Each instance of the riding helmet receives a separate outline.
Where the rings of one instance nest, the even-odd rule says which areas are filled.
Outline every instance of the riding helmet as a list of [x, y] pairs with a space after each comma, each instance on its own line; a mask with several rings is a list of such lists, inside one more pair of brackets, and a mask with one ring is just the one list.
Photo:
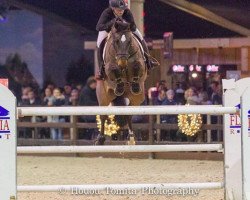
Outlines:
[[127, 4], [125, 1], [126, 0], [109, 0], [109, 3], [110, 7], [117, 8], [124, 10], [126, 9], [128, 5]]

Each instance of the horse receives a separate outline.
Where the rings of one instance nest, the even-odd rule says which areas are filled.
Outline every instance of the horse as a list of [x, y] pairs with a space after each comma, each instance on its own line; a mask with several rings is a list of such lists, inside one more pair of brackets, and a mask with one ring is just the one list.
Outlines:
[[[144, 83], [147, 77], [147, 70], [145, 62], [144, 52], [139, 41], [130, 29], [130, 24], [119, 19], [117, 19], [112, 28], [107, 39], [106, 38], [105, 50], [103, 54], [105, 75], [104, 80], [98, 80], [96, 91], [99, 106], [109, 106], [110, 104], [113, 106], [139, 106], [143, 102], [145, 97], [144, 90]], [[132, 116], [116, 116], [116, 122], [121, 127], [128, 125], [129, 134], [128, 138], [130, 142], [129, 144], [133, 144], [135, 136], [132, 130]], [[100, 116], [101, 124], [101, 129], [96, 141], [95, 145], [103, 145], [105, 141], [104, 130], [104, 126], [107, 116]]]

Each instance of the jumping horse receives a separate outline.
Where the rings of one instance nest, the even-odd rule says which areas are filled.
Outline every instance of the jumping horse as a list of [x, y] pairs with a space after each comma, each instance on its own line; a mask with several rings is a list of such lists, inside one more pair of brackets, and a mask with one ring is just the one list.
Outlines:
[[[105, 76], [104, 80], [98, 80], [96, 90], [99, 106], [109, 106], [110, 104], [113, 106], [139, 106], [143, 102], [145, 97], [144, 90], [144, 83], [147, 77], [147, 69], [146, 69], [144, 53], [140, 43], [136, 36], [130, 31], [130, 24], [118, 18], [114, 24], [105, 43], [103, 53]], [[134, 134], [132, 130], [132, 116], [116, 116], [117, 125], [124, 126], [128, 125], [129, 136], [128, 137], [130, 144], [134, 144]], [[105, 141], [104, 130], [104, 124], [108, 116], [103, 115], [100, 116], [101, 122], [101, 130], [98, 136], [95, 145], [103, 145]]]

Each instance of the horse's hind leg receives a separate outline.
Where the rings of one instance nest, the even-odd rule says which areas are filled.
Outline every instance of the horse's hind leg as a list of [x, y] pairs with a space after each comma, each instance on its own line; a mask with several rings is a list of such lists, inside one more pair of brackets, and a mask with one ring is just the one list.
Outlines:
[[132, 116], [128, 116], [128, 129], [129, 133], [128, 138], [128, 145], [135, 145], [135, 135], [133, 131], [132, 130]]
[[95, 140], [95, 145], [104, 145], [105, 139], [104, 131], [105, 127], [105, 121], [107, 120], [107, 116], [106, 115], [102, 115], [100, 116], [101, 124], [101, 130], [97, 137], [96, 142]]

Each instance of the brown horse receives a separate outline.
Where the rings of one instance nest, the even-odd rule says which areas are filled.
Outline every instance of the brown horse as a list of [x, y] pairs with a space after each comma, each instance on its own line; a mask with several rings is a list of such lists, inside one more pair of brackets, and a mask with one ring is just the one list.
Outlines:
[[[110, 105], [117, 106], [139, 106], [144, 100], [144, 83], [147, 77], [147, 73], [143, 51], [135, 35], [131, 32], [129, 28], [129, 24], [125, 22], [117, 19], [107, 39], [105, 47], [106, 51], [104, 53], [105, 72], [105, 76], [104, 80], [99, 80], [97, 83], [97, 95], [98, 101], [100, 106], [106, 106]], [[129, 131], [129, 136], [130, 140], [134, 138], [134, 135], [132, 129], [132, 124], [131, 120], [132, 116], [116, 116], [116, 120], [119, 126], [123, 126], [128, 125]], [[97, 138], [96, 144], [100, 145], [104, 144], [105, 139], [104, 132], [104, 126], [107, 116], [101, 116], [101, 130]]]

